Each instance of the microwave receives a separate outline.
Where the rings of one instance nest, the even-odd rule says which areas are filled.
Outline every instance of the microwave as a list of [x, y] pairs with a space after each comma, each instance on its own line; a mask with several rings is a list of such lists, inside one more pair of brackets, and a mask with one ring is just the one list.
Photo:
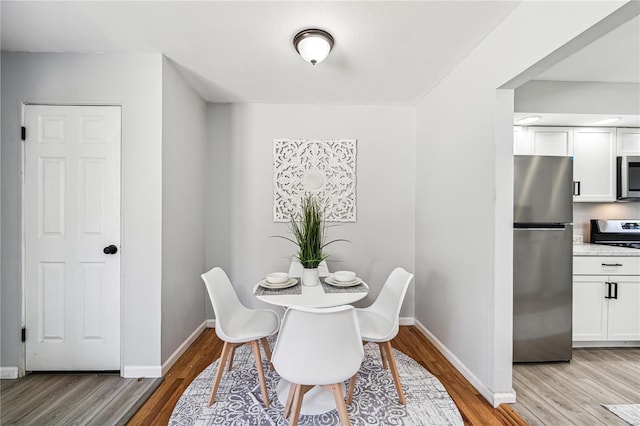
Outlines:
[[640, 200], [640, 156], [619, 156], [617, 159], [617, 199], [622, 200]]

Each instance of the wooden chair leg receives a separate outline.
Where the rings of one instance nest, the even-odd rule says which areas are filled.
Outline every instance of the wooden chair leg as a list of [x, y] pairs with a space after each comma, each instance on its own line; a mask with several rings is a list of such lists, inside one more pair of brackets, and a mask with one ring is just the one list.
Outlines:
[[378, 343], [383, 368], [386, 369], [388, 369], [389, 368], [387, 358], [385, 354], [385, 352], [383, 348], [383, 343]]
[[350, 423], [347, 411], [341, 386], [339, 383], [335, 384], [322, 386], [330, 389], [333, 394], [340, 420], [341, 424], [344, 426], [350, 426]]
[[263, 367], [258, 341], [255, 340], [250, 342], [252, 347], [256, 365], [260, 383], [263, 398], [265, 405], [265, 407], [269, 407], [269, 401]]
[[227, 371], [231, 371], [235, 353], [235, 351], [237, 347], [237, 345], [233, 345], [231, 349], [231, 351], [228, 363], [227, 370]]
[[355, 386], [357, 375], [357, 373], [353, 375], [349, 382], [348, 393], [347, 399], [347, 403], [349, 406], [352, 402]]
[[393, 353], [391, 342], [387, 341], [388, 342], [384, 342], [384, 346], [391, 371], [400, 402], [403, 406], [407, 403], [403, 392], [397, 367]]
[[291, 413], [292, 405], [294, 398], [296, 390], [296, 384], [291, 383], [286, 403], [283, 414], [283, 418], [287, 419]]
[[216, 394], [223, 374], [226, 362], [231, 352], [234, 345], [224, 342], [222, 353], [220, 358], [218, 367], [213, 382], [208, 405], [211, 406], [215, 401]]
[[304, 396], [309, 390], [313, 388], [313, 386], [305, 385], [295, 385], [296, 387], [294, 399], [293, 404], [293, 408], [289, 422], [289, 426], [296, 426], [299, 418], [301, 409], [302, 401]]
[[268, 342], [266, 338], [263, 338], [259, 340], [261, 341], [261, 342], [271, 370], [275, 370], [271, 362], [272, 353], [271, 352]]

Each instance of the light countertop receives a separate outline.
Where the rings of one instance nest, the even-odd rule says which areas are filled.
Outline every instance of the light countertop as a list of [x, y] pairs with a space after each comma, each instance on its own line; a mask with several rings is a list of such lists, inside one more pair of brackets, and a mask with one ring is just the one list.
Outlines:
[[599, 244], [582, 243], [573, 245], [573, 255], [576, 256], [640, 256], [640, 249], [611, 246]]

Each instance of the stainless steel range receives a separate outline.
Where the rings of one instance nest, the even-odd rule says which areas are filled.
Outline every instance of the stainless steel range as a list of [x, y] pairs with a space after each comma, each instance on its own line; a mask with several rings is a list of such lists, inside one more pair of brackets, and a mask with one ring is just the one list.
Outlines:
[[614, 220], [591, 219], [590, 239], [591, 243], [633, 248], [640, 249], [640, 219]]

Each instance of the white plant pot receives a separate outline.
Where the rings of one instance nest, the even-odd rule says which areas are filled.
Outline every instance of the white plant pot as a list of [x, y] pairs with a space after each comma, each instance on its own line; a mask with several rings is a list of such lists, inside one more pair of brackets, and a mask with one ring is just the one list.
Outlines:
[[319, 284], [319, 272], [318, 268], [303, 268], [302, 275], [302, 284], [306, 286], [315, 286]]

